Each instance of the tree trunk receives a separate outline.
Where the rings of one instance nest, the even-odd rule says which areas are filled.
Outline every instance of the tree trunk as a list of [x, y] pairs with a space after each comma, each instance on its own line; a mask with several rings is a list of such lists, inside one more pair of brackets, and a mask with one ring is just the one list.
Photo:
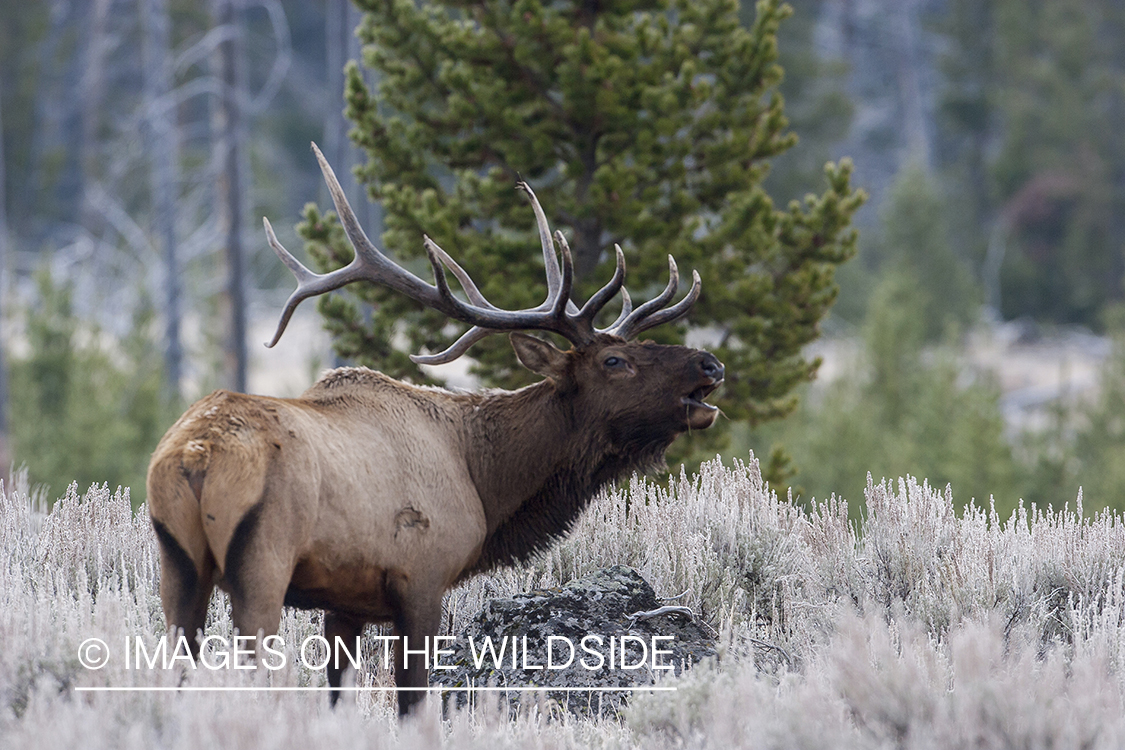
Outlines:
[[359, 11], [349, 0], [328, 0], [326, 11], [326, 55], [328, 102], [324, 128], [325, 147], [323, 151], [331, 164], [337, 165], [336, 172], [361, 224], [378, 245], [382, 231], [382, 217], [380, 208], [371, 204], [362, 185], [355, 179], [353, 168], [360, 160], [360, 150], [349, 141], [347, 134], [350, 124], [343, 114], [345, 78], [343, 68], [349, 59], [359, 60], [361, 56], [361, 44], [354, 31], [362, 17]]
[[84, 59], [85, 63], [81, 76], [81, 139], [79, 151], [82, 186], [80, 222], [93, 237], [100, 237], [105, 227], [105, 222], [100, 211], [93, 207], [91, 187], [99, 181], [102, 175], [100, 155], [102, 115], [105, 103], [106, 63], [110, 41], [107, 30], [111, 0], [95, 0], [92, 9], [92, 17]]
[[181, 323], [181, 285], [177, 254], [176, 230], [178, 171], [178, 146], [174, 119], [176, 111], [170, 106], [169, 95], [171, 88], [170, 22], [166, 0], [141, 0], [143, 36], [144, 84], [148, 149], [153, 158], [150, 168], [154, 233], [162, 247], [165, 267], [164, 296], [166, 341], [165, 358], [165, 387], [168, 400], [177, 404], [181, 397], [182, 363], [183, 355], [180, 331]]
[[920, 22], [916, 0], [899, 0], [895, 5], [897, 28], [898, 86], [903, 115], [903, 121], [908, 157], [917, 160], [929, 174], [932, 168], [931, 128], [928, 119], [924, 93], [922, 89]]
[[324, 134], [324, 146], [323, 151], [331, 164], [344, 164], [347, 123], [343, 115], [342, 93], [344, 88], [343, 66], [347, 58], [349, 35], [349, 0], [328, 0], [326, 10], [326, 25], [325, 29], [328, 105], [325, 111]]
[[220, 231], [223, 235], [227, 281], [222, 308], [227, 327], [224, 355], [224, 375], [227, 388], [245, 393], [247, 378], [245, 270], [243, 242], [244, 206], [245, 197], [243, 184], [245, 154], [244, 111], [246, 100], [244, 36], [237, 0], [213, 0], [213, 16], [215, 25], [229, 29], [227, 36], [217, 47], [215, 58], [216, 77], [221, 82], [222, 94], [214, 111], [218, 174], [216, 196], [216, 209]]
[[[3, 480], [5, 491], [11, 491], [10, 480], [10, 471], [12, 458], [9, 441], [8, 408], [8, 390], [6, 342], [3, 335], [3, 324], [5, 320], [5, 298], [8, 262], [8, 231], [5, 184], [6, 176], [4, 156], [3, 120], [0, 115], [0, 480]], [[0, 92], [0, 102], [2, 102], [2, 92]]]

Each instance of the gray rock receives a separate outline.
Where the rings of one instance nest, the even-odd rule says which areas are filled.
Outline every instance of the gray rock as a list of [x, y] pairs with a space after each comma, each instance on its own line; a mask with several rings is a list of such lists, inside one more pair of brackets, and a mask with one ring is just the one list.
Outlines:
[[[673, 612], [645, 618], [629, 617], [635, 613], [648, 612], [661, 607], [653, 589], [636, 571], [623, 565], [593, 572], [562, 587], [520, 594], [510, 599], [492, 599], [450, 645], [454, 654], [442, 658], [439, 664], [453, 669], [431, 669], [431, 684], [455, 687], [479, 686], [510, 687], [514, 690], [502, 693], [514, 711], [522, 701], [544, 699], [577, 714], [615, 715], [627, 700], [628, 692], [616, 688], [652, 685], [663, 675], [677, 674], [694, 663], [716, 653], [714, 640], [700, 623], [684, 613]], [[520, 693], [517, 688], [529, 686], [560, 689]], [[459, 706], [466, 702], [467, 692], [452, 693]]]

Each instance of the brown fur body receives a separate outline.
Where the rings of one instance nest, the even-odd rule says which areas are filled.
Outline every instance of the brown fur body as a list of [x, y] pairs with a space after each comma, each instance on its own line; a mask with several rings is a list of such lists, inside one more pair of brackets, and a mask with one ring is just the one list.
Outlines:
[[[155, 451], [147, 478], [149, 502], [162, 553], [161, 595], [167, 623], [193, 634], [202, 627], [214, 584], [231, 593], [234, 624], [243, 634], [276, 634], [283, 604], [326, 610], [325, 636], [355, 637], [368, 622], [390, 621], [415, 644], [438, 632], [443, 593], [459, 579], [494, 566], [526, 558], [563, 534], [600, 487], [625, 473], [661, 464], [664, 451], [678, 433], [711, 425], [715, 411], [700, 402], [722, 379], [722, 367], [712, 355], [693, 349], [632, 343], [610, 336], [566, 353], [529, 336], [511, 337], [522, 362], [547, 379], [524, 389], [474, 394], [411, 386], [359, 367], [331, 371], [298, 399], [279, 399], [217, 391], [193, 405], [167, 433]], [[429, 677], [419, 658], [395, 674], [398, 686], [424, 687]], [[418, 696], [403, 692], [399, 709], [405, 712]], [[329, 668], [330, 685], [339, 686], [340, 672]]]

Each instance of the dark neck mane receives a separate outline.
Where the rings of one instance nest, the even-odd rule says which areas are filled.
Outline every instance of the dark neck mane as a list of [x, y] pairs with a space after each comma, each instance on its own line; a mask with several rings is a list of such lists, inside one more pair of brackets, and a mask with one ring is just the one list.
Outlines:
[[614, 439], [605, 427], [581, 422], [568, 413], [565, 400], [559, 398], [546, 382], [511, 394], [511, 404], [526, 400], [519, 413], [532, 415], [522, 423], [510, 418], [514, 412], [505, 393], [481, 405], [480, 434], [474, 435], [475, 449], [485, 449], [490, 456], [478, 467], [480, 475], [474, 477], [489, 519], [489, 531], [480, 559], [471, 572], [480, 572], [501, 565], [524, 561], [564, 536], [597, 492], [608, 484], [635, 471], [648, 471], [664, 466], [664, 452], [675, 436], [651, 434]]

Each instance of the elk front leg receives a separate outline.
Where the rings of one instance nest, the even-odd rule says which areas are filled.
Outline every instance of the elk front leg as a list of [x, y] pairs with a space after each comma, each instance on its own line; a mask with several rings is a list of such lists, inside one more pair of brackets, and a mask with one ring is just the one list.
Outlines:
[[391, 583], [397, 606], [395, 621], [397, 639], [395, 653], [395, 681], [397, 688], [411, 688], [398, 691], [398, 707], [400, 717], [406, 716], [423, 698], [426, 693], [421, 689], [429, 687], [428, 657], [433, 651], [433, 640], [439, 629], [441, 619], [442, 587], [410, 587], [404, 579]]
[[331, 611], [326, 611], [324, 621], [324, 636], [329, 646], [329, 661], [327, 667], [327, 676], [329, 685], [332, 689], [330, 693], [330, 701], [332, 706], [336, 706], [341, 694], [339, 689], [342, 683], [342, 677], [347, 659], [343, 658], [343, 664], [337, 660], [336, 638], [339, 638], [347, 649], [351, 650], [362, 635], [366, 623], [362, 621]]

